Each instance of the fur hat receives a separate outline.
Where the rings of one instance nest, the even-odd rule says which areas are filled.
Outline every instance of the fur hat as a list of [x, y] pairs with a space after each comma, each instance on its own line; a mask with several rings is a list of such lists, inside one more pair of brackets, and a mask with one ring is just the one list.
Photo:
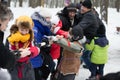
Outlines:
[[76, 12], [77, 10], [76, 5], [73, 3], [72, 3], [68, 6], [67, 7], [68, 13], [69, 11], [73, 11]]
[[60, 19], [57, 15], [53, 15], [55, 16], [52, 16], [50, 21], [51, 21], [52, 24], [56, 24], [57, 25], [59, 23]]
[[93, 8], [92, 7], [92, 5], [91, 0], [84, 0], [82, 3], [83, 6], [89, 9]]
[[50, 17], [50, 19], [52, 15], [50, 10], [48, 9], [40, 9], [42, 10], [38, 13], [42, 16], [45, 17]]
[[21, 16], [17, 18], [16, 21], [16, 25], [17, 25], [21, 22], [29, 22], [31, 27], [31, 29], [34, 25], [34, 24], [32, 20], [29, 16]]

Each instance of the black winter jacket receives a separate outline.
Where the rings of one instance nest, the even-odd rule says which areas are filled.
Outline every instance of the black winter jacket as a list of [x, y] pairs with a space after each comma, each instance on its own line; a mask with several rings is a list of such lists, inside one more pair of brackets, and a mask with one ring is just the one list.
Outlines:
[[86, 35], [86, 38], [90, 40], [94, 38], [96, 34], [98, 27], [99, 27], [96, 15], [94, 15], [92, 11], [88, 11], [87, 13], [83, 14], [83, 16], [81, 20], [76, 27], [82, 27], [82, 28], [84, 32], [85, 37]]
[[5, 68], [9, 70], [10, 69], [14, 66], [15, 63], [17, 58], [16, 57], [14, 54], [15, 53], [10, 52], [9, 49], [6, 48], [3, 43], [3, 38], [4, 34], [1, 30], [0, 32], [0, 68]]

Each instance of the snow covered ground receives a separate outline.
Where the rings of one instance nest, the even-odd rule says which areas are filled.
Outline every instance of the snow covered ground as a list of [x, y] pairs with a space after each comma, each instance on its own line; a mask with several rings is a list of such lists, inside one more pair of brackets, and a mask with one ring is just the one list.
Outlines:
[[[107, 73], [120, 71], [120, 61], [119, 63], [120, 59], [120, 34], [116, 34], [116, 26], [120, 26], [120, 20], [119, 22], [120, 17], [120, 13], [117, 13], [115, 9], [109, 8], [108, 19], [108, 25], [106, 25], [107, 35], [108, 38], [110, 43], [109, 51], [108, 55], [109, 53], [109, 57], [108, 61], [105, 66], [104, 73], [107, 74]], [[19, 17], [21, 15], [29, 15], [29, 16], [37, 9], [29, 8], [31, 7], [27, 8], [29, 7], [21, 8], [15, 8], [11, 7], [12, 10], [14, 14], [14, 19], [11, 21], [10, 22], [8, 25], [9, 26], [6, 31], [5, 33], [5, 37], [7, 37], [9, 34], [9, 27], [12, 26], [10, 25], [14, 23], [15, 18]], [[90, 74], [90, 72], [86, 69], [82, 68], [82, 65], [79, 72], [80, 73], [76, 76], [76, 80], [85, 80]], [[50, 13], [55, 14], [58, 10], [59, 12], [60, 8], [56, 8], [54, 9], [46, 9], [51, 11], [50, 12]], [[41, 9], [39, 10], [41, 11], [45, 9], [47, 8], [38, 8], [37, 10]]]

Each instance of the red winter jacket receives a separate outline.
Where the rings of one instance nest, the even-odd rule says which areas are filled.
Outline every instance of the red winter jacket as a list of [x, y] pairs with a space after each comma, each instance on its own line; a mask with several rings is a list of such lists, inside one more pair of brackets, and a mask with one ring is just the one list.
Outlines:
[[62, 21], [60, 20], [57, 26], [58, 27], [55, 27], [53, 31], [55, 34], [62, 35], [66, 38], [68, 37], [68, 32], [63, 30], [61, 30], [62, 26]]
[[[54, 43], [51, 45], [51, 49], [50, 53], [53, 59], [55, 59], [59, 58], [60, 54], [60, 46], [58, 44]], [[68, 36], [68, 32], [66, 31], [61, 30], [62, 26], [62, 21], [60, 20], [57, 26], [57, 27], [54, 28], [53, 32], [58, 35], [63, 35], [66, 39]]]
[[[21, 58], [17, 61], [20, 62], [24, 62], [28, 61], [31, 57], [34, 57], [38, 55], [39, 53], [39, 49], [35, 46], [32, 45], [32, 43], [29, 43], [28, 47], [31, 48], [29, 50], [31, 51], [31, 55], [29, 56], [23, 57], [25, 58]], [[23, 48], [24, 44], [25, 43], [19, 42], [18, 45], [19, 49], [22, 48]], [[11, 49], [10, 47], [11, 50], [16, 50], [17, 49], [15, 45], [11, 45]]]

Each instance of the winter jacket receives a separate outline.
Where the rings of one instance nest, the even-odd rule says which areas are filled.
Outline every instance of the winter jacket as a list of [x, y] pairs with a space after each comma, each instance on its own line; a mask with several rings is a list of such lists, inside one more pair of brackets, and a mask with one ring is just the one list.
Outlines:
[[[30, 35], [30, 34], [23, 35], [19, 33], [21, 32], [16, 32], [18, 33], [10, 34], [12, 35], [8, 37], [8, 41], [11, 45], [10, 50], [14, 50], [12, 51], [17, 50], [21, 48], [26, 48], [30, 47], [30, 49], [28, 50], [30, 50], [32, 54], [29, 56], [23, 57], [25, 58], [21, 58], [17, 61], [20, 62], [25, 62], [29, 60], [31, 58], [29, 57], [34, 57], [38, 55], [39, 51], [39, 49], [37, 47], [33, 46], [31, 42], [29, 41]], [[25, 37], [26, 37], [26, 38], [25, 39]]]
[[91, 56], [91, 62], [95, 64], [105, 64], [107, 62], [108, 58], [108, 50], [109, 44], [107, 39], [105, 38], [107, 37], [95, 37], [91, 42], [90, 44], [86, 44], [86, 49], [92, 51]]
[[60, 39], [56, 42], [60, 45], [60, 46], [64, 48], [63, 53], [63, 57], [62, 55], [61, 61], [58, 67], [58, 70], [64, 75], [70, 74], [74, 74], [78, 73], [80, 66], [80, 57], [82, 53], [83, 48], [80, 43], [75, 41], [76, 42], [71, 42], [68, 40], [64, 38]]
[[54, 59], [58, 59], [60, 56], [60, 46], [58, 44], [54, 43], [51, 45], [50, 53], [53, 60]]
[[[105, 38], [97, 38], [99, 39], [95, 39], [95, 43], [94, 48], [91, 55], [91, 62], [97, 64], [105, 64], [107, 62], [108, 58], [108, 49], [109, 45], [108, 44], [108, 40]], [[98, 41], [99, 40], [101, 41]]]
[[15, 65], [16, 59], [17, 59], [21, 56], [16, 56], [5, 47], [3, 43], [3, 40], [4, 36], [3, 38], [4, 34], [1, 30], [0, 32], [0, 67], [3, 68], [10, 69]]
[[[60, 46], [58, 44], [54, 43], [51, 45], [50, 53], [52, 58], [54, 59], [58, 59], [60, 56]], [[68, 32], [61, 30], [62, 26], [62, 21], [60, 20], [57, 25], [53, 30], [53, 33], [59, 35], [64, 35], [62, 36], [66, 37], [68, 36]]]
[[23, 63], [19, 62], [17, 63], [16, 63], [15, 67], [11, 70], [9, 71], [11, 75], [11, 77], [12, 79], [10, 80], [35, 80], [35, 77], [33, 68], [30, 62], [21, 62]]
[[56, 34], [61, 35], [67, 38], [68, 36], [68, 32], [61, 29], [62, 27], [62, 21], [60, 20], [56, 27], [53, 29], [53, 33]]
[[[34, 33], [34, 39], [35, 43], [40, 43], [41, 42], [43, 37], [45, 36], [43, 35], [48, 35], [46, 36], [50, 35], [50, 27], [51, 25], [44, 19], [46, 18], [43, 18], [38, 12], [34, 12], [36, 13], [32, 13], [34, 14], [30, 17], [33, 19], [34, 25], [33, 29]], [[41, 55], [41, 54], [31, 59], [32, 64], [34, 68], [37, 68], [42, 66], [43, 61]]]
[[82, 27], [83, 31], [84, 31], [84, 35], [85, 35], [87, 39], [91, 40], [95, 37], [97, 30], [99, 26], [98, 24], [96, 15], [94, 15], [92, 11], [87, 11], [89, 12], [84, 13], [82, 18], [80, 22], [79, 22], [77, 26], [74, 27]]

